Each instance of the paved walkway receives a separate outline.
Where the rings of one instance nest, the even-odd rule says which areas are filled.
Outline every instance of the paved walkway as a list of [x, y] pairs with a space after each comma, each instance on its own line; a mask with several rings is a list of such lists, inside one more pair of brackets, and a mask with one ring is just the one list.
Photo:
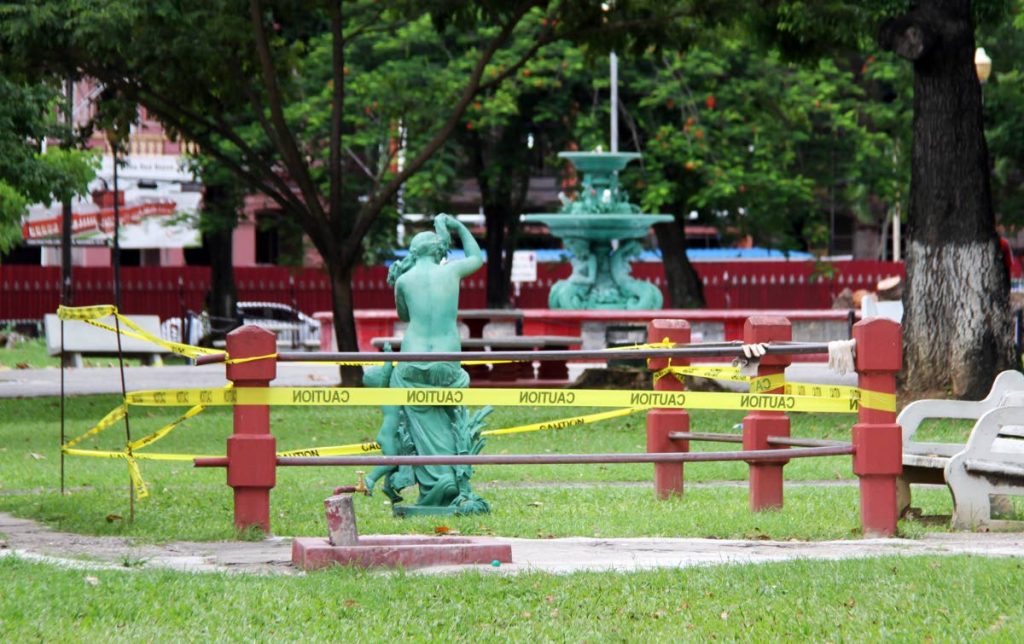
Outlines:
[[[884, 556], [906, 556], [967, 554], [1024, 558], [1024, 533], [930, 533], [919, 539], [871, 539], [815, 542], [707, 539], [641, 538], [619, 539], [574, 538], [548, 539], [497, 539], [512, 545], [513, 563], [494, 568], [490, 566], [441, 566], [417, 570], [421, 573], [441, 573], [472, 569], [500, 574], [536, 571], [567, 573], [582, 571], [635, 571], [658, 568], [745, 563], [763, 563], [802, 559], [830, 560]], [[261, 574], [302, 574], [291, 566], [291, 538], [278, 537], [258, 542], [171, 542], [163, 545], [137, 544], [126, 538], [89, 536], [54, 531], [37, 523], [0, 512], [0, 556], [11, 555], [77, 568], [160, 568], [198, 572], [239, 572]]]

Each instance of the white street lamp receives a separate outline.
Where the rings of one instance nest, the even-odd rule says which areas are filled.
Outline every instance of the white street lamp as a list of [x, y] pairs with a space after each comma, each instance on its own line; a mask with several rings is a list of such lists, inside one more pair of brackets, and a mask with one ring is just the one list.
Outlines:
[[992, 65], [992, 61], [983, 48], [980, 47], [976, 49], [974, 60], [975, 68], [978, 80], [981, 84], [985, 84], [991, 75]]

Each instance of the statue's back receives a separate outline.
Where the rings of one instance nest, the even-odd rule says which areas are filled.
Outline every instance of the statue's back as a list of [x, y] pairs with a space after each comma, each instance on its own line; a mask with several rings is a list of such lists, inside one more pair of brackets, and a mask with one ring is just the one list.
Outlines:
[[457, 318], [460, 277], [446, 265], [421, 263], [400, 277], [396, 284], [396, 293], [400, 310], [404, 306], [409, 322], [401, 347], [402, 352], [443, 351], [460, 351], [461, 347], [457, 324]]

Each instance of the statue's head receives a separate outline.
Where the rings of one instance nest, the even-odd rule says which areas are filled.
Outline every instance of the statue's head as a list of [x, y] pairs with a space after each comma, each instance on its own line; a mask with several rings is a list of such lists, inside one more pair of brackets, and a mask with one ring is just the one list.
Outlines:
[[435, 232], [429, 231], [416, 234], [410, 243], [409, 254], [415, 258], [424, 257], [428, 257], [440, 262], [445, 256], [447, 252], [445, 245], [439, 236]]
[[590, 244], [588, 240], [580, 238], [567, 238], [563, 240], [565, 248], [571, 252], [576, 258], [584, 258], [591, 255]]

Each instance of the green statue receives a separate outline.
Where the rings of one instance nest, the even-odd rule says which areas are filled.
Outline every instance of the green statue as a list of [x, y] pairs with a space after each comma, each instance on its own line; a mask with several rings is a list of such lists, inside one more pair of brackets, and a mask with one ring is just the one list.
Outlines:
[[554, 284], [549, 293], [549, 308], [556, 309], [660, 309], [663, 303], [660, 288], [631, 276], [630, 262], [644, 250], [641, 241], [648, 238], [650, 225], [672, 221], [673, 215], [642, 215], [640, 207], [630, 202], [628, 194], [620, 187], [619, 174], [630, 161], [640, 157], [638, 153], [562, 152], [559, 156], [572, 162], [583, 176], [575, 200], [562, 193], [559, 197], [563, 205], [558, 213], [526, 214], [523, 221], [544, 223], [553, 235], [562, 239], [570, 256], [572, 275]]
[[[461, 279], [477, 271], [484, 264], [479, 247], [466, 227], [451, 216], [440, 214], [434, 220], [434, 232], [421, 232], [412, 239], [408, 255], [389, 269], [388, 284], [394, 287], [399, 318], [408, 323], [401, 347], [401, 352], [457, 352], [462, 349], [457, 324], [458, 297]], [[484, 444], [480, 433], [490, 406], [470, 415], [464, 407], [406, 405], [396, 409], [386, 409], [378, 440], [384, 454], [450, 455], [479, 453]], [[464, 514], [489, 512], [489, 504], [470, 489], [471, 466], [426, 465], [407, 468], [376, 468], [366, 482], [370, 488], [383, 478], [382, 488], [395, 504], [401, 502], [400, 490], [414, 483], [419, 486], [419, 498], [414, 506], [393, 506], [395, 515], [428, 514]], [[380, 382], [380, 386], [407, 388], [456, 388], [469, 386], [469, 376], [458, 362], [403, 362], [367, 371], [371, 383]], [[451, 243], [450, 231], [456, 231], [465, 252], [465, 259], [443, 263]]]
[[637, 239], [624, 239], [617, 250], [612, 250], [611, 242], [604, 240], [591, 240], [575, 237], [565, 237], [564, 245], [571, 253], [572, 274], [566, 280], [562, 280], [553, 285], [549, 293], [549, 307], [553, 309], [660, 309], [663, 303], [663, 297], [659, 288], [648, 282], [632, 278], [630, 262], [642, 252], [643, 248]]

